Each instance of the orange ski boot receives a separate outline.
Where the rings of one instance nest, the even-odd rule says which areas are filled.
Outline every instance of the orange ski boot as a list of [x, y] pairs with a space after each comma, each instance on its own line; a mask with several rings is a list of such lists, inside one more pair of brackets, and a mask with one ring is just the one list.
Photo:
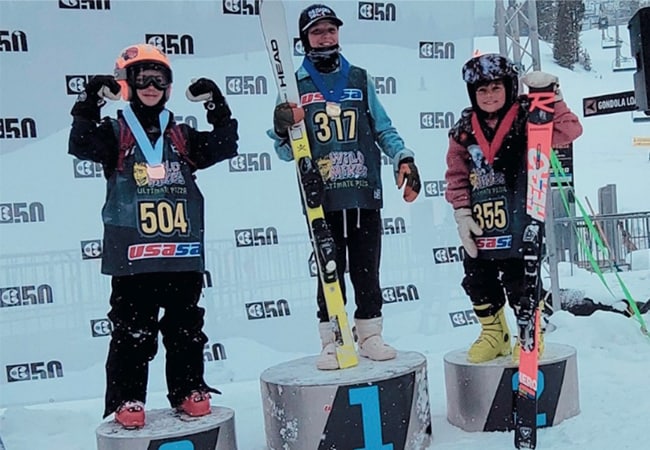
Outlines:
[[145, 416], [144, 403], [137, 401], [126, 401], [115, 411], [115, 420], [122, 425], [123, 428], [128, 429], [133, 429], [142, 428], [145, 423]]

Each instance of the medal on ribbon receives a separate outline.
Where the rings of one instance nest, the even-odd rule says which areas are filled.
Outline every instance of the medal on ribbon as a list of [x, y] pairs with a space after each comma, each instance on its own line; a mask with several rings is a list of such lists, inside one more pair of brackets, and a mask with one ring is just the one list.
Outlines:
[[341, 55], [339, 55], [340, 61], [340, 70], [331, 74], [336, 76], [335, 84], [333, 89], [328, 89], [322, 74], [318, 71], [310, 60], [306, 56], [303, 60], [302, 65], [308, 73], [317, 88], [326, 100], [325, 109], [326, 114], [331, 118], [336, 118], [341, 116], [341, 101], [345, 88], [347, 85], [350, 67], [349, 62]]
[[331, 118], [333, 118], [340, 117], [341, 113], [341, 107], [339, 103], [331, 102], [326, 102], [325, 111], [326, 109], [326, 114]]
[[130, 105], [126, 105], [123, 111], [123, 116], [142, 152], [146, 161], [146, 172], [149, 180], [161, 180], [165, 178], [166, 174], [165, 166], [162, 162], [163, 152], [163, 140], [164, 133], [170, 120], [170, 113], [167, 109], [163, 109], [159, 115], [159, 124], [161, 133], [156, 142], [152, 145], [141, 124], [135, 115]]
[[146, 166], [146, 170], [148, 178], [152, 180], [161, 180], [165, 178], [166, 173], [165, 166], [162, 164], [153, 165], [147, 164]]

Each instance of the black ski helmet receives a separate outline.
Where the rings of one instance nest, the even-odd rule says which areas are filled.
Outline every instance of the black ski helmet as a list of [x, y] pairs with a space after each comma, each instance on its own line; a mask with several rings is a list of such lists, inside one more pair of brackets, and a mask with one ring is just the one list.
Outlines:
[[476, 90], [479, 86], [487, 84], [492, 81], [502, 80], [504, 84], [506, 92], [506, 100], [505, 107], [509, 107], [515, 100], [518, 94], [518, 72], [517, 68], [513, 62], [507, 58], [498, 54], [491, 53], [489, 54], [483, 54], [472, 58], [463, 65], [462, 72], [463, 79], [467, 84], [467, 89], [473, 107], [477, 110], [476, 95]]
[[329, 6], [322, 4], [312, 4], [304, 9], [299, 16], [299, 35], [306, 54], [311, 49], [309, 42], [307, 33], [308, 29], [318, 22], [326, 19], [332, 21], [338, 27], [343, 26], [343, 21], [337, 17], [336, 13]]

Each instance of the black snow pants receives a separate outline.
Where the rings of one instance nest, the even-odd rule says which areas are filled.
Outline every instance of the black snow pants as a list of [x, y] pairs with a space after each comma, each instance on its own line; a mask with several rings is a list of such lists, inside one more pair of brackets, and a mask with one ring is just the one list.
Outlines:
[[478, 311], [479, 316], [486, 317], [496, 314], [507, 301], [512, 308], [517, 305], [525, 290], [524, 263], [523, 259], [515, 258], [500, 260], [488, 260], [471, 258], [467, 256], [463, 263], [465, 275], [462, 281], [462, 286], [472, 302], [473, 306], [490, 305], [487, 309]]
[[[345, 276], [346, 262], [349, 269], [349, 275], [353, 287], [356, 307], [354, 315], [355, 319], [369, 319], [380, 317], [383, 303], [379, 278], [379, 268], [380, 264], [382, 231], [380, 210], [358, 209], [348, 209], [350, 210], [326, 212], [325, 217], [331, 229], [336, 246], [337, 273], [344, 299], [346, 302]], [[321, 323], [329, 320], [321, 282], [319, 279], [317, 292], [318, 316]]]
[[[106, 388], [104, 417], [110, 415], [125, 401], [146, 401], [149, 362], [153, 359], [157, 351], [159, 330], [162, 335], [163, 344], [166, 350], [166, 377], [169, 403], [175, 408], [194, 390], [213, 390], [207, 387], [203, 377], [204, 373], [203, 350], [208, 339], [202, 330], [204, 322], [204, 309], [198, 306], [202, 290], [202, 274], [198, 272], [169, 272], [112, 277], [111, 309], [108, 316], [112, 323], [113, 328], [106, 365]], [[159, 319], [160, 308], [164, 308], [164, 315]]]

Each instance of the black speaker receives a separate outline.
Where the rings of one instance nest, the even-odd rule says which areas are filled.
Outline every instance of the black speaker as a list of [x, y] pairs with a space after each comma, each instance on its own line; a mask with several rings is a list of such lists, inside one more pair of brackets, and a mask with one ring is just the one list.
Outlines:
[[645, 7], [638, 10], [633, 16], [628, 23], [628, 28], [630, 36], [630, 42], [631, 52], [636, 62], [636, 71], [634, 74], [634, 87], [636, 102], [639, 109], [643, 111], [650, 111], [650, 7]]

